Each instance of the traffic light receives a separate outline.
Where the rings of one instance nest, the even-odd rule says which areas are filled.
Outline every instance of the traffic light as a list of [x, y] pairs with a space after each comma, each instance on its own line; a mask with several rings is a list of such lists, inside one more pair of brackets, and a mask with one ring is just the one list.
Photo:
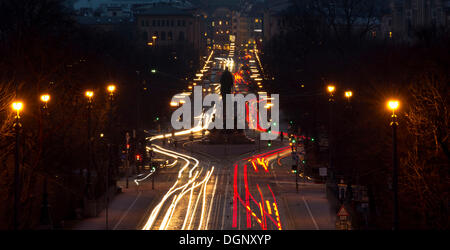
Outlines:
[[315, 139], [313, 138], [311, 138], [311, 141], [315, 141]]
[[156, 69], [154, 68], [152, 68], [151, 71], [152, 74], [155, 74], [156, 73]]
[[301, 161], [303, 162], [301, 163], [306, 164], [306, 161], [304, 160]]
[[297, 173], [297, 165], [292, 165], [292, 169], [293, 173]]
[[271, 129], [270, 127], [267, 131], [267, 133], [271, 133]]
[[272, 142], [273, 141], [269, 140], [267, 145], [269, 146], [267, 147], [271, 147], [272, 143]]
[[141, 159], [141, 157], [138, 153], [136, 156], [136, 161], [140, 161]]
[[130, 148], [130, 144], [126, 144], [126, 149], [128, 150]]

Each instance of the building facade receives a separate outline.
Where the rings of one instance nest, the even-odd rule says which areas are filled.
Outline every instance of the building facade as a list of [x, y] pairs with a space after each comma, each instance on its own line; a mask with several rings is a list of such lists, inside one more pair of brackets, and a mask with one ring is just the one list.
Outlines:
[[154, 47], [183, 45], [192, 46], [196, 49], [203, 50], [206, 45], [204, 34], [205, 30], [204, 27], [203, 16], [195, 13], [195, 12], [174, 7], [169, 5], [163, 5], [159, 6], [153, 6], [150, 8], [144, 7], [136, 10], [135, 15], [139, 42], [145, 45]]
[[230, 35], [232, 35], [232, 28], [233, 24], [232, 17], [232, 10], [226, 7], [218, 7], [213, 11], [208, 19], [208, 31], [210, 40], [210, 46], [215, 49], [221, 49], [228, 50], [230, 46]]
[[390, 3], [390, 14], [384, 16], [382, 23], [382, 35], [386, 38], [394, 39], [394, 40], [402, 42], [412, 42], [417, 33], [422, 29], [433, 28], [438, 29], [448, 29], [448, 26], [450, 18], [449, 14], [450, 0], [392, 0]]

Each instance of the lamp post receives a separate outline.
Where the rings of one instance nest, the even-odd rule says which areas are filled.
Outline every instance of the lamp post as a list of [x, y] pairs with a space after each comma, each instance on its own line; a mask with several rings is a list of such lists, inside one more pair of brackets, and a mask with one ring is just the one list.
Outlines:
[[91, 118], [92, 102], [94, 94], [94, 92], [90, 90], [89, 90], [85, 92], [85, 95], [88, 101], [87, 108], [88, 116], [87, 121], [88, 125], [87, 123], [88, 147], [88, 162], [86, 180], [86, 195], [89, 200], [92, 198], [91, 176], [91, 159], [92, 161], [91, 144], [92, 139], [91, 132]]
[[[348, 91], [345, 91], [345, 98], [347, 99], [346, 108], [346, 114], [347, 118], [346, 121], [351, 123], [345, 127], [348, 129], [350, 138], [353, 138], [353, 117], [354, 117], [352, 108], [351, 99], [354, 93], [350, 90], [346, 90]], [[349, 194], [345, 196], [347, 201], [351, 201], [353, 194], [351, 183], [355, 178], [359, 180], [359, 175], [358, 168], [353, 168], [352, 171], [351, 175], [349, 180], [347, 180], [347, 188], [346, 193], [348, 193]], [[346, 146], [346, 148], [349, 148], [351, 141], [347, 140], [345, 140]], [[354, 165], [353, 157], [349, 157], [350, 161], [349, 163], [353, 165]]]
[[392, 153], [393, 169], [393, 176], [392, 185], [394, 196], [393, 226], [393, 230], [398, 230], [399, 222], [399, 218], [398, 195], [398, 169], [397, 146], [397, 126], [398, 128], [397, 116], [395, 112], [399, 107], [399, 100], [389, 100], [387, 104], [388, 108], [392, 110], [391, 121], [390, 125], [392, 128], [393, 151]]
[[[43, 190], [42, 205], [41, 216], [40, 220], [41, 226], [48, 226], [49, 229], [52, 229], [52, 225], [49, 208], [48, 197], [48, 190], [47, 186], [48, 180], [48, 175], [46, 169], [46, 162], [44, 162], [44, 172], [45, 178], [44, 176]], [[40, 99], [42, 103], [41, 112], [41, 116], [46, 117], [50, 116], [49, 115], [48, 108], [48, 103], [50, 100], [50, 95], [48, 94], [44, 94], [40, 96]], [[42, 144], [42, 132], [41, 134], [41, 138], [40, 139]]]
[[346, 91], [345, 94], [345, 96], [347, 100], [347, 108], [351, 108], [350, 102], [351, 98], [353, 95], [352, 91], [348, 90], [350, 91]]
[[[109, 158], [108, 165], [106, 171], [106, 193], [105, 197], [106, 199], [105, 203], [106, 217], [106, 230], [108, 230], [108, 218], [109, 196], [109, 179], [110, 171], [112, 168], [112, 153], [113, 147], [112, 149], [113, 137], [112, 123], [113, 117], [113, 106], [114, 94], [116, 90], [116, 86], [113, 84], [111, 84], [106, 87], [109, 93], [110, 108], [109, 113], [109, 122], [108, 127], [109, 127], [108, 131], [109, 133], [108, 148], [108, 152]], [[127, 176], [128, 174], [128, 169], [127, 171]]]
[[329, 100], [328, 98], [329, 104], [329, 146], [329, 162], [330, 176], [330, 181], [334, 180], [334, 173], [333, 168], [334, 170], [333, 161], [334, 146], [333, 135], [333, 113], [334, 97], [334, 93], [336, 89], [334, 85], [327, 85], [327, 90], [329, 94]]
[[156, 41], [157, 37], [158, 36], [154, 35], [152, 37], [152, 45], [155, 46], [156, 46]]
[[20, 122], [20, 112], [23, 108], [23, 103], [19, 101], [16, 101], [12, 103], [12, 108], [16, 113], [15, 120], [13, 125], [15, 132], [16, 141], [15, 146], [15, 157], [14, 180], [14, 214], [13, 216], [14, 230], [18, 230], [18, 215], [20, 196], [19, 198], [20, 193], [19, 174], [19, 150], [20, 143], [19, 145], [20, 134], [22, 126]]

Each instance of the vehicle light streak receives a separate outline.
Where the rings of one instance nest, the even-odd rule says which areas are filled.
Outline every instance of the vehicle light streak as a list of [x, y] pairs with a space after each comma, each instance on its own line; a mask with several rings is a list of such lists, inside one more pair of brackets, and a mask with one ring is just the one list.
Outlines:
[[270, 190], [271, 193], [274, 200], [273, 204], [276, 217], [277, 221], [278, 228], [279, 230], [283, 229], [281, 227], [281, 222], [279, 216], [277, 205], [277, 202], [274, 194], [272, 190], [269, 185], [267, 185], [269, 190]]
[[260, 194], [261, 198], [261, 201], [263, 202], [259, 202], [260, 207], [261, 211], [261, 216], [264, 222], [263, 225], [263, 230], [266, 229], [267, 229], [267, 225], [264, 209], [264, 199], [260, 188], [258, 184], [257, 183], [257, 188]]
[[216, 189], [218, 181], [218, 176], [216, 176], [216, 178], [214, 188], [212, 194], [211, 203], [210, 203], [208, 215], [205, 227], [205, 231], [206, 230], [208, 229], [209, 221], [210, 216], [214, 201], [215, 193], [216, 193]]
[[[268, 171], [268, 164], [279, 156], [289, 154], [290, 147], [286, 146], [257, 155], [252, 156], [241, 160], [234, 164], [234, 185], [233, 220], [233, 227], [237, 228], [237, 216], [238, 218], [237, 209], [238, 203], [242, 204], [246, 211], [247, 219], [247, 228], [251, 227], [251, 218], [249, 223], [249, 217], [254, 218], [261, 227], [261, 229], [266, 230], [268, 229], [267, 220], [271, 221], [276, 226], [278, 230], [282, 230], [281, 222], [276, 199], [274, 193], [268, 184], [267, 186], [273, 198], [272, 207], [270, 200], [264, 199], [264, 197], [260, 186], [256, 183], [257, 193], [259, 191], [260, 201], [257, 201], [250, 192], [248, 184], [247, 164], [243, 164], [245, 189], [245, 200], [242, 199], [237, 190], [237, 184], [239, 168], [239, 162], [244, 161], [254, 163], [253, 168], [256, 174], [257, 164], [263, 166]], [[251, 199], [253, 202], [260, 212], [260, 218], [252, 209], [253, 205], [249, 204]]]
[[146, 179], [152, 175], [154, 175], [152, 174], [156, 171], [152, 170], [149, 174], [144, 177], [140, 179], [136, 179], [133, 181], [137, 184], [135, 185], [139, 185], [139, 182], [146, 180]]
[[[186, 213], [185, 219], [183, 223], [183, 225], [181, 229], [184, 230], [187, 222], [188, 217], [190, 210], [192, 199], [194, 188], [189, 189], [191, 190], [189, 199], [188, 206]], [[195, 186], [195, 182], [191, 184], [193, 185], [191, 186]]]
[[237, 199], [238, 195], [237, 190], [237, 182], [238, 168], [238, 164], [235, 164], [234, 177], [234, 185], [233, 183], [234, 191], [233, 212], [233, 216], [232, 227], [237, 227]]
[[[192, 189], [186, 189], [199, 177], [199, 171], [196, 171], [195, 175], [191, 174], [198, 165], [198, 160], [192, 157], [179, 153], [169, 150], [163, 148], [153, 144], [153, 150], [156, 152], [175, 158], [179, 158], [187, 162], [180, 170], [178, 174], [178, 178], [175, 183], [163, 197], [160, 203], [155, 207], [150, 216], [148, 220], [142, 229], [148, 230], [152, 227], [162, 207], [162, 206], [171, 195], [180, 190], [181, 190], [181, 193], [173, 199], [171, 204], [164, 217], [159, 229], [166, 229], [169, 225], [175, 209], [177, 204], [184, 195], [186, 193]], [[189, 159], [193, 159], [195, 163], [193, 168], [189, 172], [189, 179], [187, 183], [177, 188], [175, 188], [180, 180], [184, 171], [191, 163]], [[213, 167], [204, 179], [198, 185], [194, 185], [190, 188], [195, 188], [204, 183], [208, 181], [212, 173]], [[203, 218], [200, 219], [203, 220]]]
[[175, 164], [179, 161], [178, 160], [174, 160], [174, 162], [170, 164], [167, 164], [166, 167], [168, 166], [169, 167], [173, 167], [171, 166], [177, 165]]
[[[207, 203], [208, 197], [207, 186], [214, 171], [214, 165], [204, 174], [205, 168], [199, 166], [199, 161], [195, 158], [188, 155], [169, 150], [154, 144], [146, 147], [149, 151], [151, 148], [154, 152], [159, 153], [174, 159], [172, 163], [165, 165], [171, 167], [176, 166], [180, 159], [184, 162], [180, 167], [176, 181], [164, 195], [159, 203], [155, 206], [142, 229], [150, 230], [154, 227], [157, 219], [163, 208], [167, 208], [162, 217], [162, 221], [158, 228], [161, 229], [167, 229], [174, 226], [172, 222], [172, 217], [178, 217], [177, 206], [188, 192], [188, 204], [181, 229], [190, 229], [193, 224], [195, 218], [199, 220], [195, 222], [199, 229], [203, 228], [207, 229], [217, 183], [217, 177], [210, 203]], [[196, 117], [197, 123], [193, 128], [172, 133], [163, 134], [147, 137], [148, 142], [160, 139], [165, 139], [177, 136], [187, 135], [207, 129], [212, 122], [215, 111], [215, 106], [213, 106], [213, 112], [209, 113], [202, 113], [200, 117]], [[208, 65], [214, 52], [215, 51], [211, 51], [204, 66], [197, 75], [199, 80], [203, 76], [208, 76], [207, 72], [210, 67]], [[201, 214], [196, 217], [196, 212], [199, 201], [201, 201]], [[228, 66], [233, 67], [234, 63], [231, 58], [226, 60]], [[135, 180], [137, 184], [142, 180], [147, 179], [153, 172], [141, 179]], [[200, 191], [196, 198], [195, 207], [193, 207], [196, 189]], [[181, 94], [191, 94], [189, 91]]]
[[258, 172], [257, 166], [256, 165], [254, 161], [251, 161], [253, 167], [256, 173], [257, 172]]
[[268, 209], [269, 216], [270, 214], [271, 216], [272, 212], [269, 200], [266, 200], [266, 204]]
[[[245, 190], [245, 204], [247, 208], [250, 208], [249, 197], [248, 183], [247, 172], [247, 166], [245, 163], [244, 168], [244, 172]], [[251, 218], [249, 209], [246, 210], [247, 222], [247, 228], [251, 228]]]

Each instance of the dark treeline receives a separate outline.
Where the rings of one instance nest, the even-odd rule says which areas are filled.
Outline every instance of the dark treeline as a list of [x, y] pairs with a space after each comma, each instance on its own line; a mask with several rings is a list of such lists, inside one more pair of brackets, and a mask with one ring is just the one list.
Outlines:
[[[308, 144], [306, 159], [308, 167], [328, 166], [328, 152], [320, 149], [319, 145], [328, 140], [329, 112], [327, 85], [331, 83], [336, 86], [334, 109], [332, 113], [333, 125], [333, 159], [336, 175], [347, 183], [367, 186], [369, 198], [369, 220], [367, 225], [359, 218], [354, 218], [355, 227], [391, 229], [393, 212], [392, 171], [392, 130], [390, 126], [391, 114], [386, 105], [388, 98], [398, 98], [401, 102], [398, 113], [399, 121], [398, 133], [400, 229], [445, 229], [449, 227], [448, 215], [449, 178], [449, 125], [450, 41], [448, 31], [434, 27], [426, 27], [416, 30], [414, 43], [406, 44], [390, 39], [383, 40], [372, 36], [373, 25], [371, 17], [384, 11], [375, 1], [336, 1], [356, 6], [344, 5], [343, 9], [347, 8], [353, 12], [342, 11], [348, 15], [338, 24], [336, 16], [332, 16], [322, 4], [327, 1], [302, 1], [305, 5], [296, 5], [282, 17], [290, 25], [279, 35], [272, 38], [264, 48], [263, 60], [267, 72], [275, 77], [270, 87], [274, 93], [280, 93], [281, 111], [290, 114], [289, 119], [294, 120], [303, 134], [317, 139]], [[349, 104], [344, 95], [345, 90], [354, 91]], [[363, 25], [353, 22], [357, 17], [367, 21]]]
[[[133, 26], [107, 31], [77, 24], [68, 9], [59, 0], [0, 0], [0, 163], [0, 229], [12, 228], [14, 181], [14, 155], [15, 139], [13, 125], [15, 115], [10, 104], [17, 99], [25, 102], [21, 116], [22, 123], [20, 180], [21, 186], [19, 216], [20, 228], [35, 228], [39, 223], [44, 176], [48, 178], [49, 198], [53, 222], [56, 227], [61, 226], [61, 221], [75, 218], [76, 209], [81, 208], [85, 190], [85, 173], [87, 162], [87, 99], [84, 94], [87, 89], [94, 90], [92, 117], [93, 184], [95, 196], [99, 197], [105, 192], [105, 167], [108, 160], [106, 142], [109, 138], [108, 129], [110, 108], [106, 87], [108, 83], [114, 83], [118, 86], [113, 108], [112, 132], [114, 168], [112, 182], [119, 177], [120, 153], [125, 143], [125, 131], [136, 129], [156, 129], [155, 116], [164, 116], [171, 97], [179, 88], [188, 85], [182, 80], [188, 75], [192, 75], [199, 62], [198, 52], [186, 47], [152, 49], [137, 43]], [[48, 117], [42, 113], [39, 95], [48, 92], [51, 96], [48, 106]], [[151, 67], [166, 74], [151, 74]], [[161, 107], [159, 103], [168, 103]]]

